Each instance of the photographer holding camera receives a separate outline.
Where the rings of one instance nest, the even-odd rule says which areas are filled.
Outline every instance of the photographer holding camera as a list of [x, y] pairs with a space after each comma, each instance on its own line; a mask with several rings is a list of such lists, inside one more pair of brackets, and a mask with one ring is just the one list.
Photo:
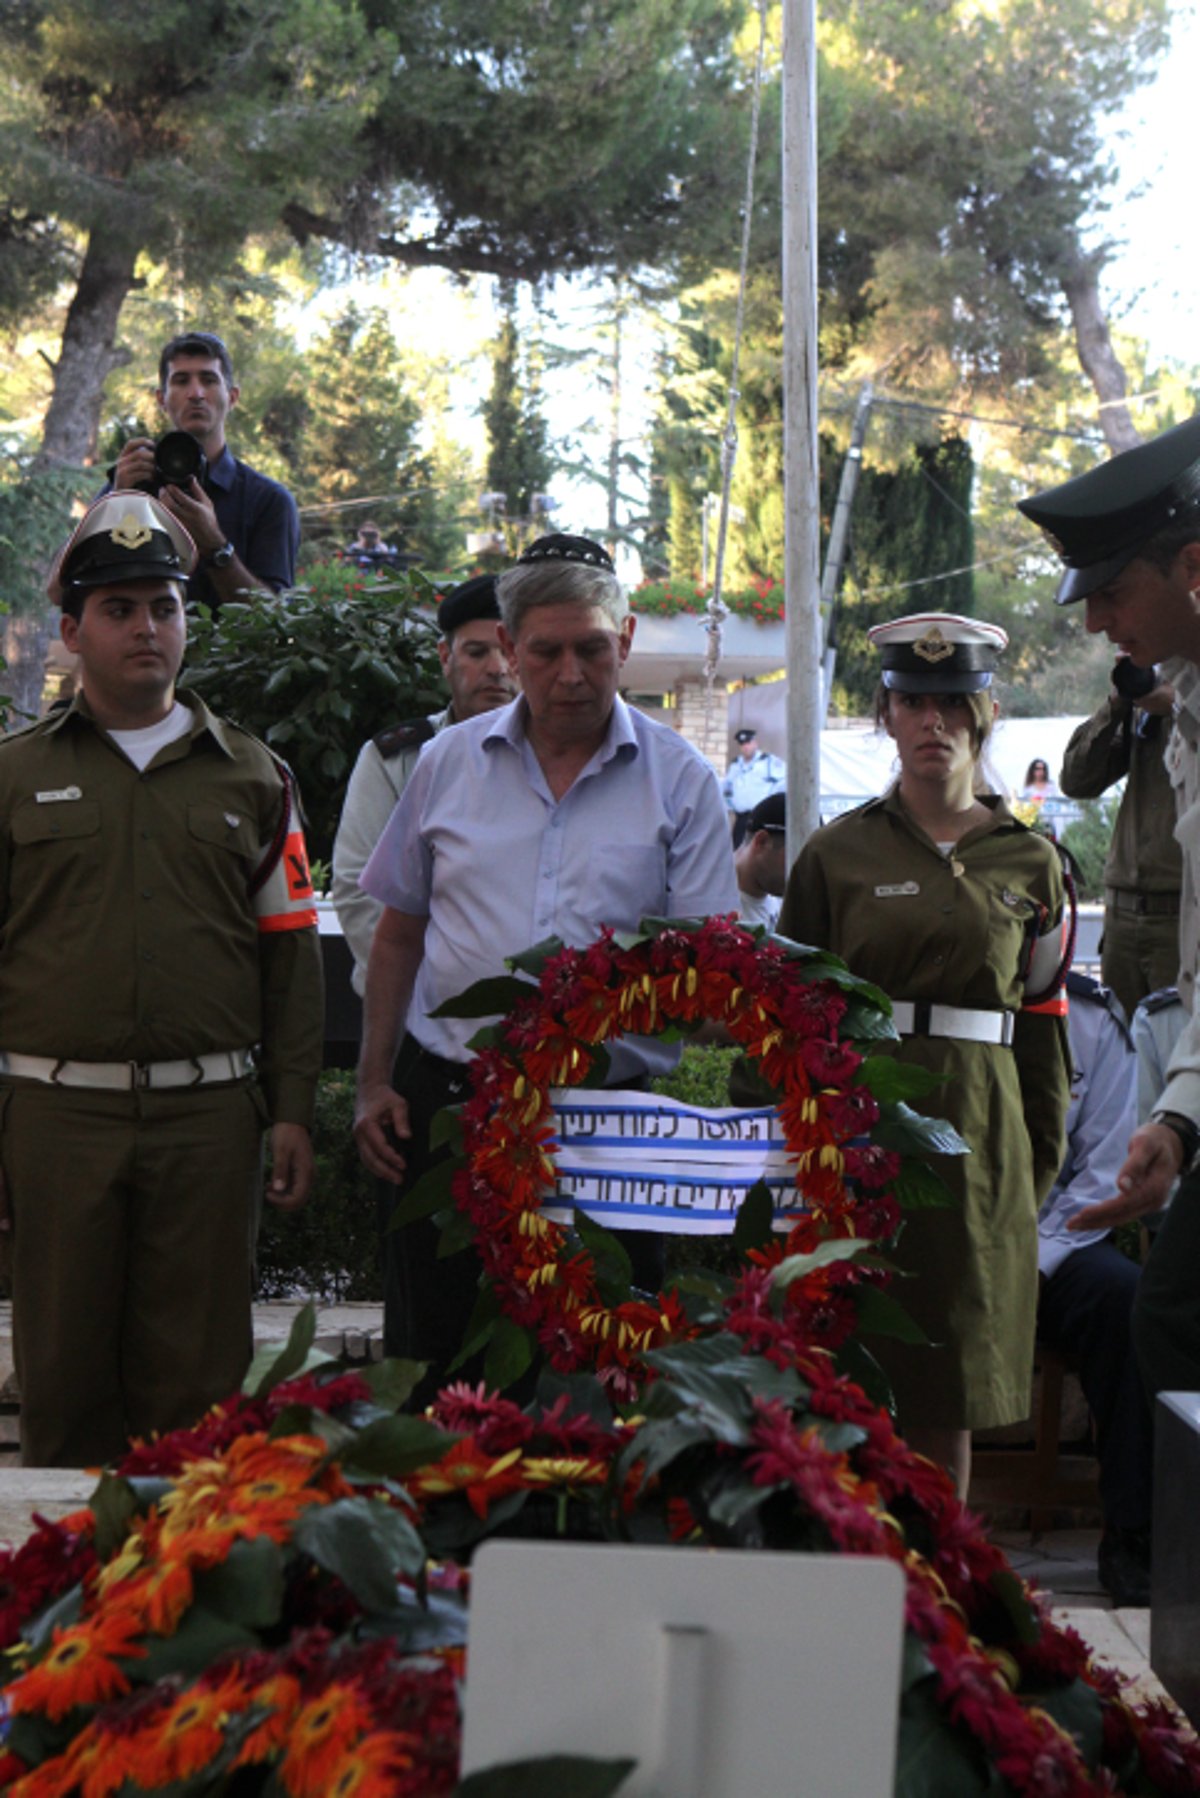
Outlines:
[[1103, 982], [1114, 991], [1129, 1019], [1139, 1001], [1153, 991], [1176, 984], [1179, 967], [1179, 919], [1182, 872], [1181, 852], [1174, 836], [1175, 800], [1163, 758], [1174, 701], [1173, 689], [1151, 668], [1140, 668], [1123, 655], [1114, 666], [1110, 696], [1072, 736], [1066, 748], [1059, 784], [1064, 795], [1074, 799], [1097, 798], [1124, 776], [1126, 781], [1105, 866], [1105, 910], [1101, 968]]
[[264, 588], [279, 591], [293, 584], [300, 529], [297, 507], [289, 490], [235, 458], [225, 443], [225, 422], [239, 395], [228, 350], [219, 337], [200, 330], [174, 337], [161, 351], [156, 399], [174, 428], [156, 443], [147, 437], [132, 438], [125, 444], [110, 475], [111, 488], [149, 491], [187, 529], [197, 546], [199, 561], [189, 595], [214, 609]]

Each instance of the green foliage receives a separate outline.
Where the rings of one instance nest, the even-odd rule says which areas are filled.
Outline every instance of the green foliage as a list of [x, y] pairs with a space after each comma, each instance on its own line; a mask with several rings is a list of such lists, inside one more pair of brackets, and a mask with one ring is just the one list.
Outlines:
[[677, 1066], [671, 1073], [655, 1078], [652, 1090], [685, 1104], [703, 1107], [721, 1108], [730, 1105], [729, 1086], [730, 1071], [739, 1053], [736, 1049], [690, 1044], [685, 1046]]
[[264, 1205], [257, 1251], [258, 1296], [264, 1300], [284, 1298], [301, 1292], [324, 1302], [379, 1300], [382, 1292], [379, 1268], [376, 1181], [361, 1164], [353, 1136], [354, 1076], [346, 1071], [328, 1071], [322, 1075], [318, 1090], [314, 1128], [316, 1177], [313, 1195], [308, 1205], [294, 1212]]
[[527, 346], [523, 355], [517, 331], [514, 295], [510, 283], [503, 292], [504, 309], [499, 335], [492, 347], [492, 386], [482, 409], [488, 439], [487, 490], [505, 494], [509, 519], [532, 519], [534, 494], [545, 493], [556, 465], [547, 447], [547, 428], [539, 409], [540, 399], [536, 366]]
[[302, 791], [310, 853], [323, 861], [329, 857], [349, 774], [363, 742], [391, 723], [432, 711], [444, 702], [435, 631], [428, 616], [433, 591], [423, 577], [413, 573], [374, 583], [346, 568], [343, 597], [322, 597], [304, 587], [250, 604], [224, 606], [216, 619], [204, 614], [193, 623], [184, 681], [217, 711], [254, 732], [290, 764]]
[[7, 610], [15, 614], [27, 614], [46, 608], [45, 577], [54, 554], [72, 527], [72, 508], [79, 500], [94, 493], [98, 482], [94, 471], [61, 468], [35, 469], [26, 455], [8, 455], [0, 463], [0, 592]]
[[1061, 840], [1078, 863], [1079, 875], [1077, 898], [1082, 901], [1103, 901], [1104, 891], [1103, 872], [1120, 803], [1119, 796], [1111, 795], [1095, 800], [1077, 802], [1081, 816], [1063, 830]]
[[[910, 443], [894, 467], [865, 467], [861, 470], [852, 519], [847, 572], [836, 615], [835, 631], [838, 648], [836, 688], [840, 707], [853, 714], [868, 713], [878, 678], [878, 657], [867, 642], [867, 631], [876, 624], [910, 609], [940, 609], [968, 614], [974, 613], [971, 567], [975, 555], [970, 505], [974, 462], [967, 441], [953, 435], [935, 443]], [[841, 458], [827, 439], [822, 442], [822, 514], [830, 518], [841, 470]], [[916, 597], [904, 588], [942, 570], [955, 572], [932, 588], [918, 587]]]

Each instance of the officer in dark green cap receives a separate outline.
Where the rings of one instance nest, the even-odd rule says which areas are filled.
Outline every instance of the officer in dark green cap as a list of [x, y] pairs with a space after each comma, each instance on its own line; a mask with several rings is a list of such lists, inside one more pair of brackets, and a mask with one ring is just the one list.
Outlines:
[[1156, 666], [1175, 691], [1175, 727], [1165, 756], [1175, 795], [1184, 865], [1180, 921], [1180, 994], [1191, 1013], [1168, 1068], [1167, 1082], [1149, 1121], [1133, 1134], [1114, 1198], [1089, 1210], [1088, 1227], [1108, 1227], [1163, 1207], [1177, 1178], [1181, 1181], [1142, 1278], [1133, 1330], [1144, 1377], [1152, 1391], [1200, 1389], [1200, 1174], [1195, 1169], [1200, 1140], [1200, 1021], [1194, 1004], [1200, 959], [1200, 426], [1199, 416], [1075, 479], [1020, 502], [1020, 510], [1043, 530], [1065, 564], [1057, 603], [1084, 602], [1088, 631], [1103, 634], [1140, 668]]

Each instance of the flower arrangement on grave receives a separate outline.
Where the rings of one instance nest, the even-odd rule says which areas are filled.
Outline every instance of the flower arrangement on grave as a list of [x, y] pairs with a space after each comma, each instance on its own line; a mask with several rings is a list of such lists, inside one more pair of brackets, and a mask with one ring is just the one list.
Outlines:
[[[907, 1595], [897, 1789], [898, 1794], [1179, 1794], [1200, 1791], [1200, 1744], [1166, 1706], [1136, 1704], [1012, 1572], [941, 1470], [908, 1449], [881, 1406], [837, 1363], [855, 1349], [854, 1305], [882, 1303], [878, 1248], [896, 1204], [931, 1192], [893, 1143], [921, 1135], [870, 1049], [888, 1035], [886, 1005], [832, 962], [718, 923], [696, 933], [664, 926], [635, 941], [538, 954], [536, 993], [489, 995], [508, 1012], [481, 1050], [452, 1195], [465, 1214], [506, 1227], [503, 1248], [485, 1263], [496, 1296], [488, 1358], [524, 1368], [536, 1342], [546, 1361], [534, 1400], [523, 1407], [488, 1385], [449, 1384], [423, 1417], [399, 1411], [421, 1370], [399, 1362], [348, 1373], [313, 1350], [314, 1315], [303, 1313], [284, 1352], [252, 1366], [245, 1390], [186, 1431], [138, 1445], [102, 1478], [88, 1506], [0, 1558], [0, 1786], [18, 1798], [135, 1798], [140, 1792], [270, 1794], [277, 1798], [478, 1798], [519, 1788], [526, 1798], [618, 1792], [630, 1763], [547, 1761], [457, 1780], [459, 1717], [472, 1549], [490, 1534], [573, 1535], [886, 1556], [904, 1567]], [[652, 1300], [619, 1293], [607, 1231], [576, 1237], [539, 1217], [552, 1177], [545, 1094], [570, 1082], [607, 1036], [684, 1016], [717, 1015], [784, 1094], [804, 1213], [769, 1242], [770, 1215], [743, 1223], [750, 1265], [735, 1279], [700, 1278]]]

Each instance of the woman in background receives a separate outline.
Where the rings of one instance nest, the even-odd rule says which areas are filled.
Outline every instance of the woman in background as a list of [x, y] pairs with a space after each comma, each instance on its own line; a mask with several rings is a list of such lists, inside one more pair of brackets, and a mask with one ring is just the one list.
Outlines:
[[1012, 817], [1002, 799], [986, 791], [980, 763], [997, 712], [990, 691], [996, 658], [1007, 642], [1004, 631], [976, 620], [938, 614], [903, 618], [868, 633], [883, 662], [876, 718], [896, 742], [900, 776], [888, 793], [838, 819], [809, 838], [790, 875], [778, 929], [797, 941], [830, 949], [893, 998], [901, 1059], [945, 1076], [917, 1109], [949, 1119], [970, 1146], [970, 1155], [930, 1158], [955, 1196], [954, 1207], [908, 1211], [894, 1259], [915, 1277], [898, 1284], [895, 1296], [923, 1327], [932, 1347], [874, 1339], [870, 1345], [892, 1382], [901, 1427], [913, 1446], [949, 1467], [963, 1496], [969, 1480], [971, 1430], [1017, 1422], [1029, 1415], [1037, 1296], [1037, 1213], [1060, 1165], [1071, 1072], [1063, 998], [1063, 882], [1055, 849]]

